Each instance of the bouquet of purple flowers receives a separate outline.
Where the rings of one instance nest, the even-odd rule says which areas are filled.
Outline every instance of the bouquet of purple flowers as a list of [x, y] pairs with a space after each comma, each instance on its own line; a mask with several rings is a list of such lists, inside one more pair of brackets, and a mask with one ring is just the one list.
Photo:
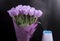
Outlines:
[[37, 21], [40, 16], [42, 16], [43, 12], [40, 10], [35, 9], [34, 7], [30, 7], [29, 5], [19, 5], [16, 7], [14, 7], [9, 10], [8, 11], [9, 14], [12, 18], [14, 25], [17, 39], [17, 41], [29, 41], [29, 40], [31, 37], [33, 33], [36, 29], [34, 28], [39, 24], [37, 22], [39, 21]]

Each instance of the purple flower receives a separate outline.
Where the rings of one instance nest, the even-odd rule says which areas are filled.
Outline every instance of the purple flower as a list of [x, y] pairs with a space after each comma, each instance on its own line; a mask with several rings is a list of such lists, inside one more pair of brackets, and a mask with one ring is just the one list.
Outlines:
[[11, 17], [16, 16], [20, 14], [23, 14], [28, 15], [29, 13], [30, 16], [34, 15], [34, 17], [39, 17], [44, 13], [40, 10], [36, 10], [34, 7], [30, 7], [28, 4], [28, 6], [24, 5], [25, 6], [19, 5], [14, 8], [10, 8], [12, 9], [8, 10], [8, 12]]
[[36, 17], [40, 17], [42, 15], [42, 11], [40, 10], [35, 10], [35, 12], [34, 16]]
[[39, 13], [38, 10], [35, 10], [34, 17], [38, 17]]
[[28, 13], [31, 7], [29, 6], [23, 6], [22, 8], [23, 14], [28, 15]]
[[22, 5], [18, 5], [15, 9], [16, 9], [16, 12], [20, 14], [21, 12], [22, 14]]
[[40, 10], [38, 10], [39, 14], [38, 17], [42, 16], [43, 12]]
[[9, 15], [12, 17], [18, 15], [18, 13], [16, 9], [14, 8], [10, 8], [12, 9], [8, 10]]
[[35, 8], [32, 7], [29, 11], [29, 15], [31, 16], [34, 15]]

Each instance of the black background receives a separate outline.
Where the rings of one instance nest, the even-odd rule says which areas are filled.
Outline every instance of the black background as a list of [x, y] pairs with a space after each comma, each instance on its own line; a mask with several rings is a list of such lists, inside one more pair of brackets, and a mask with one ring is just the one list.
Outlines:
[[[39, 18], [43, 25], [40, 24], [37, 26], [38, 27], [37, 30], [35, 32], [32, 38], [30, 39], [30, 41], [41, 41], [41, 38], [42, 38], [42, 32], [43, 30], [46, 29], [46, 27], [49, 27], [47, 28], [48, 30], [52, 30], [53, 34], [54, 41], [60, 41], [60, 28], [59, 28], [60, 27], [60, 20], [59, 20], [60, 18], [55, 16], [57, 16], [57, 13], [59, 15], [58, 7], [57, 4], [56, 4], [57, 2], [55, 1], [54, 0], [52, 1], [52, 0], [34, 0], [32, 1], [32, 0], [0, 0], [0, 22], [1, 24], [0, 23], [1, 35], [2, 37], [1, 38], [2, 38], [2, 40], [6, 40], [6, 41], [16, 41], [17, 39], [16, 39], [15, 30], [14, 30], [14, 26], [13, 26], [12, 18], [9, 16], [9, 14], [7, 13], [7, 10], [11, 9], [12, 7], [17, 6], [17, 5], [22, 4], [22, 5], [29, 5], [35, 7], [36, 9], [41, 9], [44, 12], [44, 15], [41, 18]], [[46, 15], [48, 15], [46, 16]], [[44, 27], [45, 27], [45, 28]], [[43, 29], [44, 28], [44, 29]], [[5, 39], [6, 38], [6, 39]]]

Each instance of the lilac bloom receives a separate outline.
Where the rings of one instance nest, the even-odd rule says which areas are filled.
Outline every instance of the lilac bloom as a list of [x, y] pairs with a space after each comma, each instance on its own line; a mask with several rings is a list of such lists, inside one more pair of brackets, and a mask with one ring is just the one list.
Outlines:
[[24, 6], [23, 5], [22, 10], [25, 15], [28, 15], [28, 13], [31, 7], [29, 6]]
[[12, 17], [16, 15], [17, 15], [17, 14], [15, 10], [15, 8], [10, 8], [12, 9], [8, 10], [9, 15]]
[[32, 7], [29, 11], [29, 15], [31, 16], [34, 15], [35, 8]]
[[42, 15], [42, 11], [40, 10], [35, 10], [35, 12], [34, 16], [36, 17], [40, 17]]
[[22, 8], [22, 13], [25, 14], [27, 13], [25, 13], [27, 6], [24, 5]]
[[22, 5], [18, 5], [15, 9], [17, 10], [15, 11], [19, 14], [20, 13], [22, 13]]
[[43, 12], [40, 10], [38, 10], [39, 14], [38, 17], [42, 16]]
[[32, 8], [29, 6], [27, 6], [27, 11], [29, 14], [29, 10]]
[[31, 8], [29, 5], [26, 7], [30, 9]]
[[18, 8], [17, 10], [16, 7], [14, 11], [16, 15], [16, 17], [19, 13]]
[[35, 10], [34, 17], [38, 17], [39, 15], [39, 14], [38, 10]]

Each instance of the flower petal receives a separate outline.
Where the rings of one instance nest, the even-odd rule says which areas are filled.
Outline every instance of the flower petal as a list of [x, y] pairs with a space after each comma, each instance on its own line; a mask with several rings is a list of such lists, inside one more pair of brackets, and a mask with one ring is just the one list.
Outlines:
[[34, 16], [37, 17], [39, 17], [44, 13], [40, 10], [35, 10], [35, 12]]
[[15, 8], [10, 8], [12, 9], [8, 10], [8, 12], [11, 17], [15, 16], [15, 10], [14, 12]]
[[31, 16], [34, 15], [35, 8], [32, 7], [29, 12], [30, 17]]
[[18, 5], [16, 8], [16, 13], [19, 14], [22, 12], [22, 5]]
[[38, 10], [35, 10], [35, 12], [34, 17], [38, 17], [39, 13]]
[[38, 17], [42, 16], [43, 12], [40, 10], [38, 10], [39, 14]]
[[29, 6], [23, 6], [23, 10], [22, 8], [24, 14], [27, 15], [28, 15], [28, 13], [31, 7]]

